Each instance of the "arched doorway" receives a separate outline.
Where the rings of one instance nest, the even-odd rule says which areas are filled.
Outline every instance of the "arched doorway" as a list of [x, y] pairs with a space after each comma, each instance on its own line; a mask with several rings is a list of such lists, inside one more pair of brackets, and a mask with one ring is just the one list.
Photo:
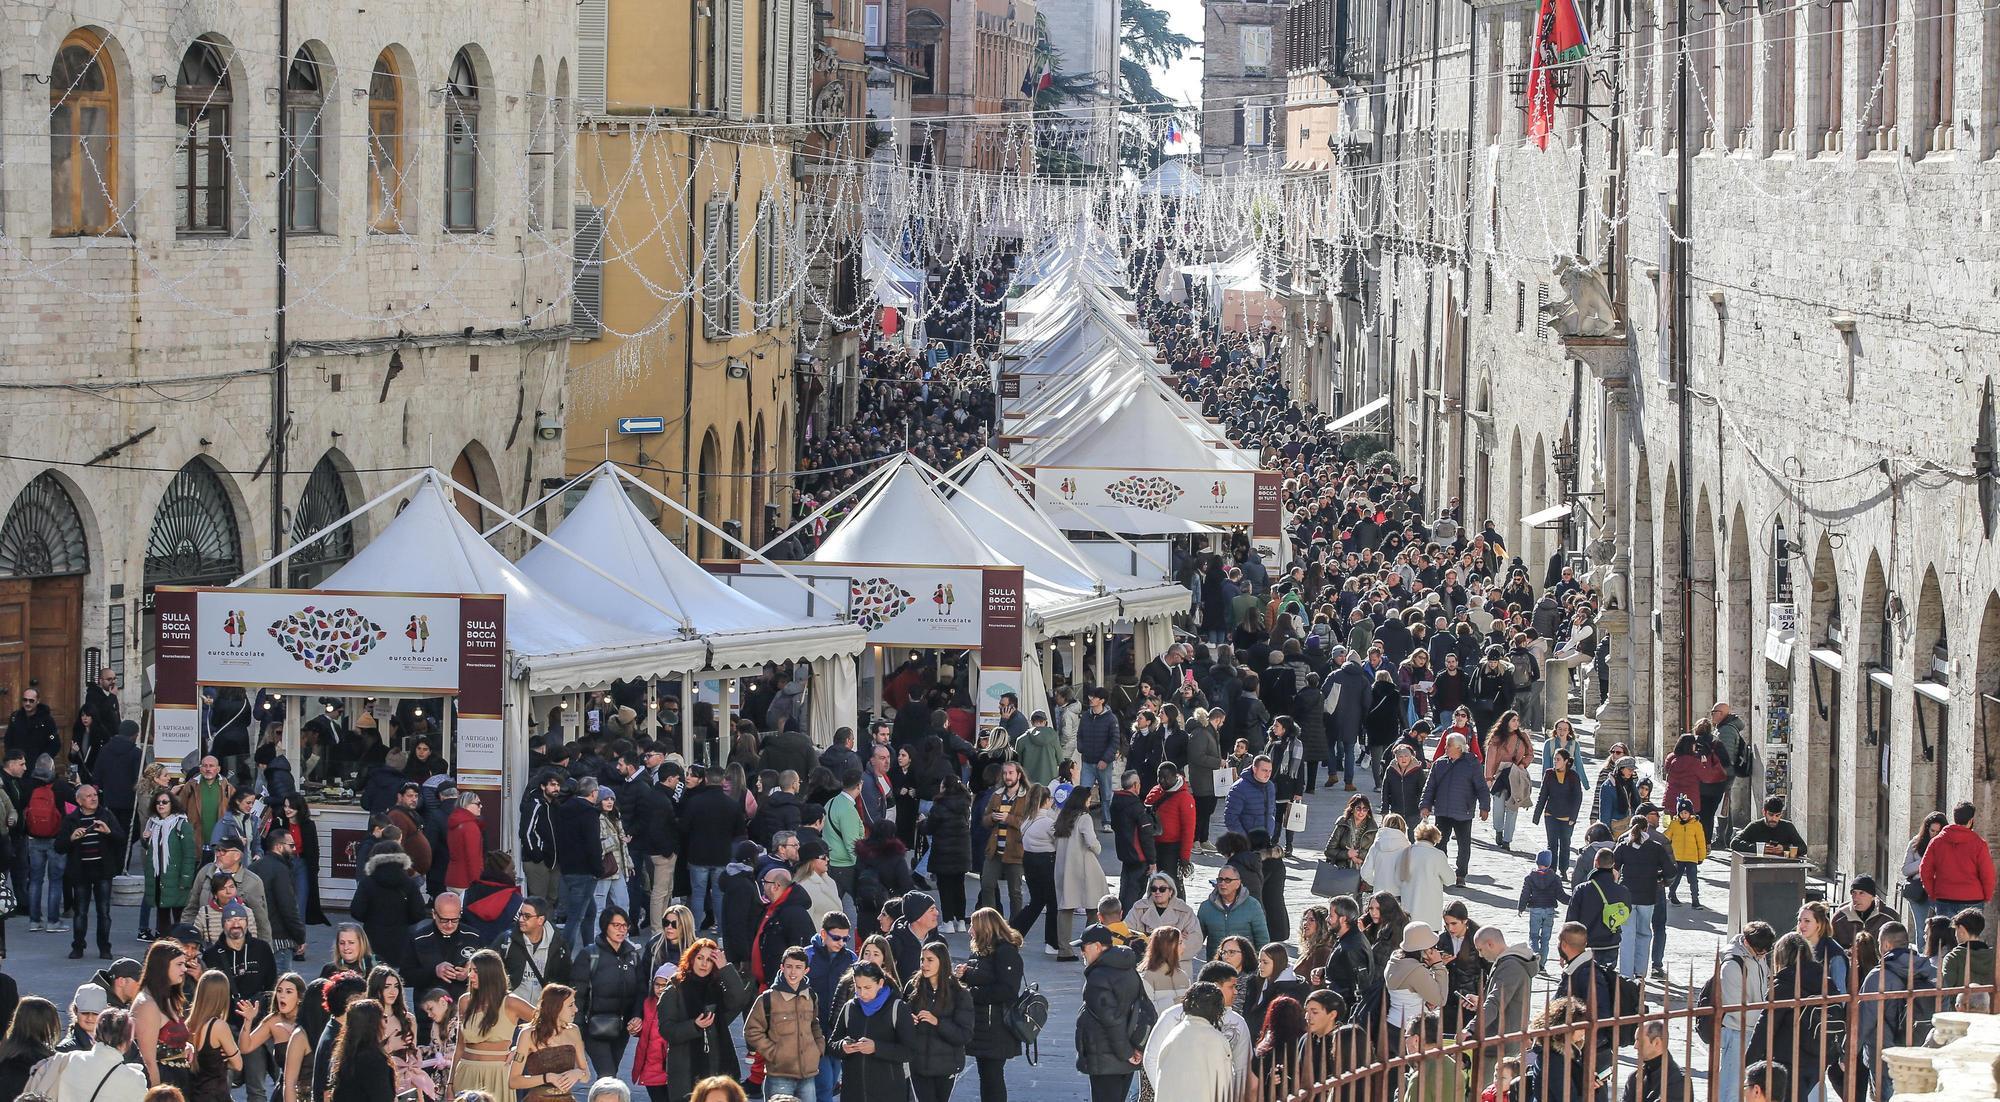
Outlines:
[[[224, 586], [242, 573], [241, 538], [234, 498], [222, 478], [205, 458], [190, 459], [173, 477], [162, 496], [149, 531], [144, 567], [142, 608], [150, 615], [153, 591], [160, 586]], [[141, 651], [147, 664], [151, 661], [153, 634], [149, 623], [141, 633]]]
[[1868, 833], [1869, 853], [1856, 853], [1856, 864], [1875, 874], [1878, 883], [1892, 882], [1889, 874], [1892, 861], [1900, 856], [1903, 848], [1892, 838], [1891, 805], [1882, 788], [1897, 774], [1893, 717], [1893, 641], [1885, 614], [1887, 595], [1886, 576], [1879, 556], [1871, 553], [1864, 575], [1857, 618], [1857, 636], [1851, 649], [1861, 681], [1862, 705], [1859, 721], [1862, 751], [1854, 765], [1853, 804], [1857, 822], [1874, 824]]
[[1939, 580], [1935, 568], [1926, 570], [1917, 603], [1913, 630], [1907, 634], [1912, 664], [1912, 705], [1914, 733], [1908, 790], [1911, 835], [1923, 816], [1934, 810], [1951, 810], [1946, 773], [1953, 751], [1948, 735], [1950, 720], [1950, 690], [1949, 679], [1951, 647]]
[[1658, 684], [1659, 713], [1654, 732], [1654, 761], [1664, 761], [1664, 751], [1659, 742], [1667, 730], [1677, 732], [1691, 727], [1683, 678], [1684, 659], [1683, 638], [1686, 627], [1685, 605], [1683, 592], [1681, 494], [1677, 473], [1670, 465], [1659, 521], [1661, 533], [1659, 565], [1659, 610], [1661, 618]]
[[21, 489], [0, 524], [0, 710], [12, 713], [25, 686], [34, 681], [60, 728], [65, 728], [74, 720], [82, 669], [82, 584], [89, 570], [88, 538], [80, 511], [59, 476], [46, 470]]
[[[718, 512], [721, 508], [718, 480], [719, 444], [714, 432], [711, 430], [704, 435], [697, 470], [697, 492], [696, 513], [711, 524], [719, 524]], [[697, 558], [709, 557], [715, 554], [716, 539], [703, 529], [693, 541]]]
[[[343, 472], [330, 451], [315, 465], [293, 510], [290, 538], [296, 544], [347, 514], [351, 508]], [[353, 556], [355, 548], [353, 524], [349, 522], [300, 551], [287, 561], [287, 584], [294, 588], [312, 588], [333, 574]]]
[[766, 484], [767, 473], [767, 441], [763, 414], [756, 417], [752, 441], [750, 477], [750, 509], [746, 518], [747, 542], [753, 546], [761, 546], [770, 531], [766, 525], [765, 508], [770, 499], [769, 490]]
[[[1970, 690], [1976, 712], [1974, 730], [1976, 743], [1972, 766], [1972, 785], [1969, 797], [1980, 808], [1993, 808], [2000, 799], [2000, 594], [1989, 594], [1980, 622], [1975, 665]], [[2000, 833], [1988, 830], [1989, 847], [2000, 857]]]
[[1654, 694], [1658, 641], [1644, 617], [1662, 606], [1663, 599], [1657, 588], [1654, 517], [1648, 459], [1643, 449], [1635, 448], [1636, 460], [1633, 466], [1631, 522], [1628, 538], [1630, 569], [1627, 610], [1633, 627], [1628, 636], [1632, 650], [1629, 663], [1631, 673], [1630, 700], [1633, 732], [1652, 731], [1657, 727]]
[[1840, 827], [1843, 808], [1848, 805], [1840, 790], [1848, 782], [1846, 734], [1841, 721], [1844, 684], [1845, 642], [1842, 625], [1842, 581], [1830, 538], [1822, 533], [1811, 564], [1808, 607], [1799, 631], [1808, 644], [1808, 700], [1805, 707], [1793, 709], [1795, 745], [1811, 753], [1795, 755], [1795, 770], [1802, 761], [1803, 793], [1794, 800], [1795, 806], [1810, 808], [1804, 829], [1812, 855], [1819, 859], [1827, 875], [1850, 870], [1854, 847], [1843, 844]]
[[1717, 606], [1722, 598], [1717, 584], [1718, 576], [1715, 521], [1705, 487], [1698, 495], [1692, 539], [1692, 598], [1688, 628], [1690, 633], [1692, 670], [1689, 680], [1690, 704], [1696, 716], [1706, 715], [1708, 707], [1717, 700], [1717, 653], [1718, 639]]
[[[475, 445], [468, 445], [455, 459], [449, 472], [452, 480], [479, 497], [490, 497], [481, 481], [479, 466], [472, 451]], [[467, 493], [453, 493], [454, 504], [461, 516], [477, 531], [484, 531], [486, 526], [485, 512], [482, 506]]]

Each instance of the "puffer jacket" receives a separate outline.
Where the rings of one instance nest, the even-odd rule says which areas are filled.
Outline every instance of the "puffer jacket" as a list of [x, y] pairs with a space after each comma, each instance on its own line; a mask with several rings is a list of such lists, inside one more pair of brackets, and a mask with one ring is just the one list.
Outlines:
[[[919, 980], [909, 986], [904, 999], [912, 1017], [910, 1070], [914, 1074], [924, 1076], [950, 1076], [959, 1074], [964, 1068], [968, 1046], [975, 1031], [974, 1003], [969, 993], [961, 988], [951, 993], [949, 1009], [944, 1004], [943, 992], [930, 989]], [[936, 1025], [915, 1021], [915, 1014], [926, 1009], [939, 1019]]]
[[1018, 998], [1022, 984], [1024, 967], [1018, 947], [1002, 940], [987, 955], [970, 957], [963, 981], [972, 996], [974, 1023], [972, 1036], [967, 1046], [967, 1054], [975, 1058], [1010, 1059], [1021, 1054], [1021, 1042], [1006, 1024], [1006, 1013]]
[[1245, 775], [1234, 784], [1229, 792], [1224, 819], [1225, 829], [1239, 833], [1248, 838], [1261, 831], [1268, 839], [1276, 836], [1276, 788], [1271, 782], [1257, 782], [1253, 776]]
[[745, 1046], [762, 1057], [767, 1075], [796, 1079], [809, 1079], [817, 1075], [820, 1061], [826, 1051], [826, 1037], [820, 1022], [816, 1001], [810, 986], [793, 990], [781, 975], [768, 989], [757, 996], [744, 1023], [743, 1031]]
[[350, 904], [350, 916], [362, 924], [370, 942], [383, 962], [404, 970], [410, 965], [410, 927], [424, 918], [426, 911], [416, 879], [411, 878], [411, 859], [401, 852], [371, 855]]
[[972, 850], [970, 830], [971, 799], [967, 792], [947, 792], [934, 801], [927, 821], [931, 834], [930, 868], [940, 875], [964, 874], [972, 870]]
[[1142, 1051], [1158, 1014], [1137, 971], [1138, 957], [1132, 950], [1120, 945], [1103, 950], [1084, 972], [1083, 1004], [1076, 1021], [1076, 1069], [1086, 1076], [1128, 1074], [1132, 1071], [1131, 1054]]
[[1677, 816], [1664, 825], [1664, 834], [1672, 850], [1675, 861], [1683, 863], [1699, 863], [1705, 860], [1708, 853], [1708, 846], [1705, 831], [1700, 820], [1694, 817], [1682, 822]]
[[1246, 890], [1240, 890], [1234, 906], [1224, 904], [1218, 895], [1212, 895], [1202, 903], [1197, 913], [1204, 935], [1205, 945], [1204, 956], [1211, 959], [1217, 954], [1224, 939], [1231, 936], [1245, 936], [1253, 946], [1261, 947], [1270, 941], [1265, 913], [1260, 901]]
[[1947, 826], [1928, 844], [1920, 864], [1920, 880], [1932, 900], [1951, 902], [1983, 901], [1993, 898], [1995, 887], [1995, 868], [1987, 842], [1973, 828], [1953, 823]]
[[1145, 798], [1146, 805], [1154, 809], [1160, 828], [1156, 838], [1156, 855], [1165, 859], [1161, 863], [1169, 863], [1176, 858], [1182, 863], [1190, 862], [1195, 838], [1196, 808], [1187, 780], [1183, 779], [1170, 791], [1154, 785]]
[[650, 997], [651, 977], [643, 972], [644, 955], [637, 943], [628, 939], [616, 950], [601, 936], [572, 963], [571, 982], [575, 990], [579, 1020], [599, 1015], [616, 1015], [622, 1019], [633, 1019], [642, 1017], [642, 1004]]
[[1187, 758], [1189, 781], [1197, 798], [1213, 798], [1217, 796], [1214, 786], [1214, 771], [1222, 767], [1223, 761], [1222, 749], [1213, 728], [1205, 724], [1196, 724], [1189, 727]]
[[1108, 706], [1100, 713], [1093, 714], [1086, 707], [1079, 719], [1077, 738], [1077, 749], [1082, 761], [1094, 765], [1101, 761], [1107, 761], [1116, 756], [1120, 739], [1119, 724], [1117, 715]]

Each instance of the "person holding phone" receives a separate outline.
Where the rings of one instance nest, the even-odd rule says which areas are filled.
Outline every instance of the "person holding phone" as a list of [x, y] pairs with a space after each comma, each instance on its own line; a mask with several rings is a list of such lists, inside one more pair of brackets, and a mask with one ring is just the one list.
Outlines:
[[689, 946], [658, 1005], [659, 1031], [668, 1044], [668, 1079], [678, 1102], [687, 1098], [681, 1087], [719, 1074], [740, 1079], [742, 1071], [728, 1022], [748, 1009], [755, 997], [750, 983], [736, 966], [727, 964], [721, 948], [714, 940], [703, 938]]
[[843, 1059], [841, 1098], [846, 1102], [904, 1102], [911, 1095], [906, 1070], [913, 1053], [914, 1025], [908, 1003], [896, 997], [883, 970], [877, 964], [862, 962], [850, 972], [854, 994], [836, 1016], [829, 1042], [831, 1050]]

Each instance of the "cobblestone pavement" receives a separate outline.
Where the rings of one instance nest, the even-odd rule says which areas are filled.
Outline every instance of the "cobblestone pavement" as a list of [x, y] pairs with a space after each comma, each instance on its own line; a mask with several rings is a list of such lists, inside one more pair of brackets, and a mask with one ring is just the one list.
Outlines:
[[[1036, 1102], [1077, 1097], [1084, 1085], [1074, 1068], [1073, 1025], [1082, 987], [1080, 965], [1060, 963], [1042, 953], [1039, 928], [1024, 945], [1028, 981], [1038, 984], [1051, 1001], [1051, 1021], [1044, 1033], [1039, 1067], [1018, 1059], [1009, 1066], [1010, 1097]], [[1527, 941], [1527, 917], [1517, 913], [1518, 888], [1543, 844], [1541, 830], [1522, 813], [1511, 853], [1497, 848], [1488, 822], [1474, 825], [1475, 845], [1467, 887], [1448, 890], [1447, 899], [1462, 899], [1479, 925], [1498, 925], [1513, 943]], [[1729, 865], [1713, 858], [1702, 866], [1701, 895], [1708, 909], [1670, 907], [1666, 959], [1673, 1002], [1677, 1005], [1707, 976], [1725, 940]], [[15, 977], [22, 994], [39, 994], [66, 1008], [72, 992], [100, 966], [93, 942], [82, 961], [67, 960], [68, 934], [29, 933], [23, 920], [9, 921], [5, 970]], [[1296, 858], [1288, 862], [1287, 902], [1296, 932], [1298, 914], [1318, 900], [1310, 894], [1314, 866], [1348, 793], [1324, 788], [1308, 798], [1308, 829], [1297, 837]], [[114, 953], [138, 956], [135, 907], [116, 907], [113, 913]], [[1217, 858], [1199, 855], [1188, 892], [1197, 903], [1209, 893]], [[313, 927], [310, 958], [300, 966], [314, 975], [326, 957], [330, 930]], [[1556, 981], [1553, 965], [1537, 981], [1535, 1001], [1538, 1006]], [[956, 1090], [956, 1099], [977, 1098], [976, 1076], [966, 1075]], [[1706, 1059], [1697, 1040], [1688, 1066], [1698, 1074], [1705, 1070]], [[1107, 837], [1104, 853], [1112, 887], [1116, 885], [1116, 866]], [[956, 958], [965, 954], [966, 935], [948, 935]], [[1684, 1044], [1677, 1037], [1673, 1049], [1679, 1058]], [[1359, 778], [1364, 792], [1371, 791], [1365, 775]], [[976, 898], [976, 885], [969, 885], [968, 898]]]

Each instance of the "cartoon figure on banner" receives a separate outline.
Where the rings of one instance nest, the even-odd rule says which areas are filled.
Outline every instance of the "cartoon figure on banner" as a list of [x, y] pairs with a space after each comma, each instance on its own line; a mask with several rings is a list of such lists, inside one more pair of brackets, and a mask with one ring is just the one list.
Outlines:
[[1078, 481], [1072, 477], [1066, 477], [1061, 479], [1058, 485], [1059, 492], [1068, 500], [1074, 501], [1078, 487]]
[[937, 605], [940, 615], [950, 615], [955, 601], [955, 592], [952, 583], [940, 583], [935, 587], [932, 597], [933, 602]]
[[232, 648], [240, 648], [247, 639], [247, 618], [243, 612], [236, 610], [232, 610], [226, 615], [223, 629]]
[[424, 653], [427, 649], [427, 641], [429, 636], [428, 615], [417, 614], [410, 617], [404, 633], [409, 642], [411, 653]]
[[1228, 488], [1226, 483], [1221, 480], [1216, 480], [1212, 482], [1210, 489], [1211, 496], [1215, 498], [1218, 503], [1226, 502]]

